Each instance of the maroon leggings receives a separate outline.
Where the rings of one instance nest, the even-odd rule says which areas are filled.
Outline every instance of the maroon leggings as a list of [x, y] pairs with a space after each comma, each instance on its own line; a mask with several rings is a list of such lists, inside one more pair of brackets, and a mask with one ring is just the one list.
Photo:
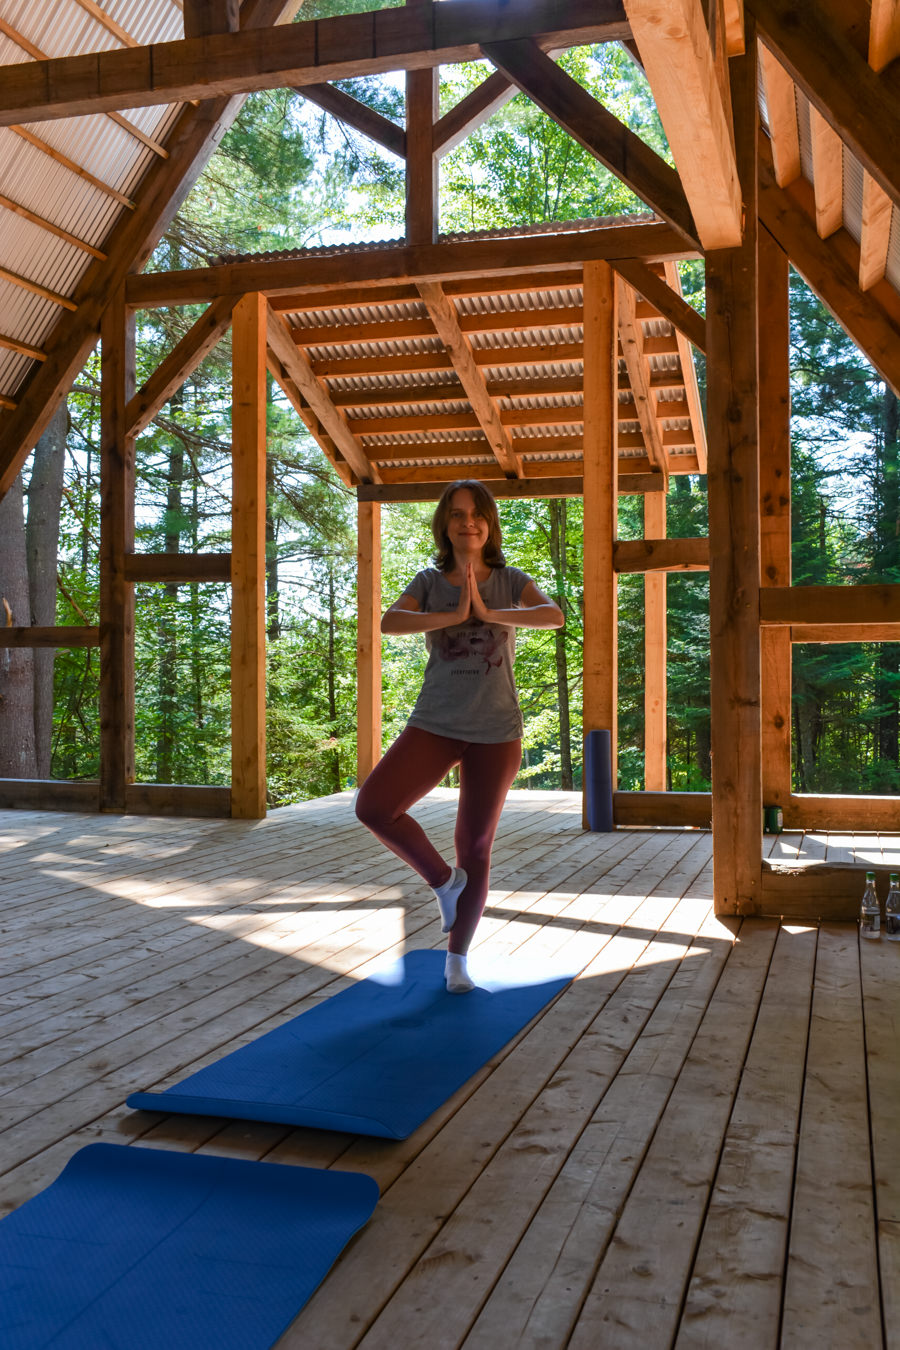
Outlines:
[[521, 763], [521, 741], [481, 744], [442, 737], [416, 727], [407, 727], [366, 779], [357, 797], [356, 815], [388, 848], [412, 867], [433, 888], [448, 880], [448, 864], [435, 849], [420, 826], [406, 811], [442, 780], [453, 766], [459, 764], [460, 792], [455, 834], [456, 863], [467, 872], [468, 881], [458, 900], [456, 920], [449, 939], [449, 951], [466, 954], [484, 908], [488, 892], [491, 849], [506, 795]]

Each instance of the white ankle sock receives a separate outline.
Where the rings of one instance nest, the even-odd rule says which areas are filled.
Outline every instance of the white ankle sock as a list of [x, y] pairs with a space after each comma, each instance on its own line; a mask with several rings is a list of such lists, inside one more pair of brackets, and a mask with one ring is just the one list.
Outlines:
[[457, 901], [467, 882], [467, 874], [462, 868], [456, 867], [452, 869], [450, 878], [440, 887], [433, 888], [440, 910], [442, 921], [442, 932], [446, 933], [450, 931], [455, 923], [457, 910]]
[[476, 986], [468, 974], [466, 955], [448, 952], [446, 958], [445, 969], [446, 990], [451, 993], [463, 993], [472, 991]]

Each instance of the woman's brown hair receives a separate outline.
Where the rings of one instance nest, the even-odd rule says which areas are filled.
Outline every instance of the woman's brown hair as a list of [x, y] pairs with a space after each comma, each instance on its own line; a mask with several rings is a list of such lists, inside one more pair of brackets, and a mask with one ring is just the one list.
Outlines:
[[464, 479], [449, 484], [442, 494], [432, 519], [432, 529], [436, 545], [435, 563], [440, 571], [449, 571], [453, 565], [453, 552], [447, 531], [453, 495], [459, 490], [466, 489], [471, 492], [476, 508], [488, 523], [488, 538], [483, 550], [483, 561], [493, 568], [504, 566], [506, 561], [502, 551], [502, 534], [496, 502], [492, 494], [481, 481]]

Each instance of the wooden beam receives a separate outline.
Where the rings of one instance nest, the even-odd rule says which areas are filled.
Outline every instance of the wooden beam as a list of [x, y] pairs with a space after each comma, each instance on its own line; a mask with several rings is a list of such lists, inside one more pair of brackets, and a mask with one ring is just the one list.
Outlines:
[[129, 210], [135, 210], [135, 203], [133, 199], [90, 172], [82, 165], [65, 154], [48, 141], [40, 137], [26, 127], [15, 124], [8, 127], [14, 134], [50, 159], [110, 198]]
[[760, 622], [765, 625], [781, 625], [810, 624], [834, 626], [840, 624], [880, 624], [900, 622], [900, 585], [825, 585], [805, 586], [773, 586], [765, 589], [760, 595]]
[[101, 385], [101, 442], [100, 597], [100, 810], [124, 811], [126, 786], [135, 776], [134, 719], [134, 592], [125, 575], [125, 557], [134, 550], [134, 439], [127, 432], [125, 410], [134, 390], [135, 354], [135, 317], [126, 310], [121, 286], [104, 314], [102, 334]]
[[197, 785], [130, 783], [126, 791], [126, 809], [129, 814], [136, 814], [208, 818], [228, 818], [231, 814], [231, 793], [230, 788], [216, 785]]
[[221, 34], [0, 68], [0, 125], [91, 114], [112, 109], [139, 107], [347, 79], [394, 70], [426, 68], [479, 59], [483, 43], [532, 36], [555, 48], [618, 40], [629, 33], [619, 0], [558, 0], [555, 4], [537, 7], [529, 0], [508, 0], [501, 9], [473, 0], [449, 0], [441, 6], [412, 6], [371, 12], [362, 22], [358, 15], [345, 15], [268, 29]]
[[[692, 427], [698, 464], [697, 471], [702, 474], [706, 472], [707, 462], [707, 442], [705, 412], [700, 396], [697, 373], [694, 356], [681, 328], [675, 327], [687, 411]], [[664, 274], [670, 289], [680, 291], [681, 284], [676, 262], [668, 261], [663, 264]], [[669, 474], [680, 472], [674, 460], [670, 459]], [[651, 388], [655, 382], [651, 374]], [[658, 402], [657, 416], [661, 415]]]
[[747, 915], [758, 911], [762, 821], [760, 723], [758, 394], [756, 210], [757, 94], [756, 40], [751, 25], [746, 55], [731, 60], [736, 149], [746, 210], [746, 230], [742, 247], [708, 252], [706, 262], [708, 346], [708, 496], [710, 555], [710, 680], [715, 912]]
[[792, 643], [814, 643], [827, 644], [864, 642], [868, 643], [900, 641], [900, 621], [880, 623], [872, 622], [826, 624], [804, 623], [793, 624], [785, 630], [774, 628], [763, 628], [764, 637], [768, 632], [786, 631]]
[[810, 286], [887, 382], [900, 391], [900, 302], [895, 291], [887, 282], [875, 283], [865, 294], [859, 290], [859, 250], [845, 229], [838, 231], [826, 241], [820, 240], [812, 223], [814, 208], [812, 189], [805, 179], [799, 179], [787, 189], [779, 189], [775, 183], [766, 138], [760, 144], [760, 218]]
[[[645, 361], [643, 350], [643, 330], [635, 314], [635, 292], [620, 278], [617, 283], [617, 307], [620, 345], [631, 387], [635, 410], [640, 426], [643, 443], [653, 470], [662, 474], [664, 490], [668, 490], [668, 467], [659, 425], [656, 418], [649, 382], [649, 363]], [[620, 432], [618, 442], [620, 446], [628, 444], [628, 440]]]
[[[329, 347], [343, 345], [356, 345], [362, 342], [405, 341], [424, 336], [433, 336], [433, 327], [428, 316], [397, 318], [387, 311], [383, 318], [365, 322], [353, 323], [301, 325], [291, 329], [293, 339], [300, 347]], [[582, 307], [577, 304], [518, 311], [508, 310], [457, 315], [457, 324], [461, 331], [468, 333], [507, 332], [528, 332], [536, 328], [565, 327], [580, 327], [582, 322]], [[542, 286], [540, 280], [535, 278], [535, 288]], [[413, 298], [420, 298], [417, 292]]]
[[25, 780], [0, 778], [0, 806], [4, 809], [15, 809], [90, 812], [95, 813], [100, 810], [100, 784], [96, 781]]
[[434, 69], [406, 71], [406, 82], [406, 240], [409, 245], [432, 245], [437, 242], [439, 218], [438, 199], [438, 160], [433, 149], [433, 127], [438, 115], [438, 71]]
[[357, 785], [361, 786], [381, 757], [382, 729], [382, 679], [380, 622], [381, 614], [381, 510], [379, 502], [358, 500], [357, 518]]
[[126, 555], [124, 563], [125, 578], [131, 582], [163, 582], [171, 584], [183, 584], [199, 582], [231, 582], [231, 553], [221, 553], [159, 553]]
[[863, 187], [860, 248], [859, 286], [863, 292], [885, 278], [893, 212], [893, 204], [888, 196], [871, 176], [863, 172]]
[[8, 335], [0, 334], [0, 347], [8, 349], [29, 357], [34, 360], [42, 362], [47, 359], [47, 353]]
[[[501, 292], [510, 294], [533, 291], [537, 288], [546, 290], [545, 278], [530, 271], [508, 272], [496, 277], [484, 273], [445, 282], [445, 293], [455, 296], [470, 296]], [[382, 286], [366, 285], [341, 287], [340, 306], [347, 308], [413, 302], [419, 299], [411, 280]], [[270, 297], [270, 306], [279, 312], [287, 313], [311, 311], [332, 307], [335, 302], [334, 287], [320, 292], [308, 291], [293, 295]], [[555, 274], [550, 290], [580, 288], [582, 277], [580, 260], [568, 269]]]
[[[793, 794], [784, 815], [790, 829], [820, 830], [900, 832], [900, 800], [897, 796], [883, 797], [865, 795], [845, 796], [835, 795]], [[861, 888], [857, 888], [856, 901], [858, 906]]]
[[460, 329], [455, 308], [438, 283], [424, 282], [418, 288], [438, 335], [449, 354], [473, 410], [484, 433], [491, 450], [504, 472], [509, 476], [523, 477], [522, 467], [514, 452], [509, 434], [504, 426], [494, 401], [488, 394], [484, 378], [475, 361], [470, 342]]
[[817, 232], [821, 238], [826, 238], [843, 225], [843, 146], [840, 137], [818, 112], [814, 106], [810, 105], [810, 128]]
[[406, 156], [406, 133], [404, 129], [334, 85], [327, 83], [309, 85], [296, 89], [296, 93], [324, 110], [346, 125], [350, 126], [401, 159]]
[[72, 312], [77, 309], [77, 305], [67, 297], [4, 267], [0, 266], [0, 279], [38, 296]]
[[354, 481], [354, 475], [315, 415], [305, 402], [300, 391], [269, 347], [267, 354], [267, 365], [270, 372], [310, 434], [315, 439], [337, 475], [347, 488], [351, 487]]
[[[71, 316], [65, 315], [54, 328], [46, 362], [32, 372], [20, 393], [20, 402], [14, 414], [0, 418], [0, 497], [6, 490], [85, 363], [96, 342], [101, 313], [127, 273], [141, 269], [241, 106], [242, 99], [222, 99], [182, 110], [167, 135], [167, 159], [156, 159], [141, 181], [140, 202], [136, 210], [120, 218], [105, 242], [106, 260], [92, 263], [72, 294], [79, 307]], [[246, 29], [292, 17], [298, 0], [243, 0], [242, 21]]]
[[503, 106], [518, 93], [517, 87], [501, 72], [495, 71], [436, 122], [433, 129], [433, 148], [436, 155], [443, 157], [464, 140], [474, 130]]
[[126, 411], [126, 423], [130, 435], [137, 436], [142, 432], [202, 361], [216, 346], [230, 325], [235, 300], [231, 297], [214, 301], [180, 340], [130, 402]]
[[613, 795], [613, 810], [616, 827], [632, 827], [655, 828], [664, 827], [710, 829], [712, 809], [710, 793], [699, 792], [645, 791], [616, 791]]
[[361, 482], [378, 481], [378, 475], [349, 429], [346, 417], [333, 405], [326, 389], [313, 372], [306, 354], [297, 348], [283, 319], [268, 308], [268, 345], [319, 421], [335, 447]]
[[583, 667], [583, 731], [610, 730], [612, 789], [617, 786], [617, 581], [613, 560], [613, 547], [617, 532], [616, 372], [618, 363], [615, 275], [606, 263], [592, 263], [584, 267], [584, 381], [585, 430], [584, 447], [584, 533], [583, 562], [584, 610]]
[[744, 54], [745, 48], [743, 0], [724, 0], [723, 6], [725, 23], [726, 52], [729, 57]]
[[185, 37], [200, 37], [216, 33], [235, 32], [240, 28], [240, 0], [182, 0]]
[[746, 0], [747, 9], [755, 15], [764, 43], [773, 48], [799, 87], [895, 203], [900, 201], [900, 169], [895, 150], [900, 138], [900, 82], [897, 71], [876, 75], [848, 35], [845, 0], [816, 0], [815, 5], [798, 5], [792, 0]]
[[652, 472], [627, 475], [619, 474], [617, 490], [618, 495], [635, 495], [653, 492], [667, 492], [662, 473]]
[[[667, 579], [664, 571], [647, 571], [644, 577], [644, 786], [647, 791], [664, 792], [667, 786]], [[647, 494], [644, 499], [644, 521], [645, 543], [664, 543], [667, 531], [667, 496], [663, 494]], [[620, 571], [616, 558], [614, 549], [614, 566]]]
[[742, 205], [729, 118], [721, 96], [701, 0], [624, 0], [625, 9], [696, 225], [696, 231], [705, 250], [739, 246], [742, 232]]
[[[866, 866], [833, 864], [814, 862], [789, 865], [767, 862], [762, 863], [761, 876], [760, 913], [765, 916], [776, 916], [786, 921], [827, 922], [853, 922], [857, 917]], [[886, 892], [888, 880], [887, 869], [875, 867], [876, 872], [881, 874], [881, 888]], [[895, 813], [893, 829], [899, 823]], [[861, 803], [870, 799], [860, 798]]]
[[[570, 477], [558, 477], [514, 479], [495, 477], [490, 478], [491, 492], [496, 498], [539, 499], [582, 496], [583, 490], [583, 480], [581, 474]], [[360, 485], [356, 490], [358, 500], [374, 502], [427, 501], [437, 500], [449, 483], [455, 481], [459, 474], [439, 481], [427, 482], [406, 482], [394, 484]], [[487, 479], [490, 475], [480, 474]]]
[[553, 284], [553, 272], [568, 272], [574, 263], [636, 257], [664, 260], [698, 256], [666, 224], [644, 223], [567, 232], [530, 233], [517, 238], [453, 241], [415, 247], [391, 246], [354, 253], [340, 252], [306, 258], [234, 263], [200, 269], [135, 275], [128, 281], [127, 302], [140, 309], [177, 304], [209, 303], [220, 296], [239, 294], [244, 282], [254, 282], [254, 288], [270, 296], [345, 286], [356, 288], [363, 284], [381, 285], [396, 281], [445, 280], [528, 271], [546, 273], [548, 286]]
[[868, 52], [868, 64], [878, 74], [900, 54], [900, 3], [896, 0], [871, 0], [871, 13]]
[[[705, 538], [666, 538], [661, 531], [654, 536], [635, 540], [617, 540], [613, 547], [614, 568], [617, 573], [634, 573], [704, 571], [709, 569], [709, 540]], [[645, 528], [652, 527], [654, 522], [664, 528], [664, 502], [648, 509], [645, 504]]]
[[102, 261], [107, 257], [105, 253], [68, 231], [59, 227], [48, 220], [5, 195], [0, 194], [0, 206], [59, 238], [79, 249]]
[[685, 194], [676, 172], [642, 140], [612, 114], [548, 56], [531, 39], [523, 38], [512, 42], [484, 44], [484, 54], [538, 106], [582, 146], [622, 180], [646, 203], [692, 244], [697, 244], [698, 235]]
[[100, 645], [100, 628], [95, 626], [14, 626], [0, 628], [0, 649], [11, 648], [72, 648], [95, 647]]
[[243, 297], [235, 307], [233, 318], [232, 510], [231, 695], [232, 753], [231, 816], [253, 820], [266, 815], [266, 720], [265, 565], [266, 449], [266, 372], [267, 306], [264, 296], [253, 294]]
[[705, 318], [681, 297], [680, 290], [676, 291], [668, 281], [640, 259], [623, 259], [615, 262], [614, 267], [617, 273], [700, 351], [706, 351], [706, 329]]
[[[759, 284], [760, 436], [760, 577], [762, 589], [791, 584], [790, 356], [789, 273], [787, 257], [763, 226], [758, 231]], [[792, 657], [789, 630], [766, 628], [761, 633], [761, 724], [762, 792], [764, 804], [785, 808], [791, 791]]]

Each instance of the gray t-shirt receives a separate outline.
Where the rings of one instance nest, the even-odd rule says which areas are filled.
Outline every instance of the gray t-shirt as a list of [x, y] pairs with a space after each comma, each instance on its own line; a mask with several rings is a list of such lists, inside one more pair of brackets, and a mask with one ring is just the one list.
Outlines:
[[[514, 678], [515, 626], [485, 623], [473, 617], [464, 623], [424, 634], [429, 655], [422, 688], [408, 723], [444, 737], [478, 743], [500, 743], [519, 739], [524, 728]], [[449, 583], [443, 573], [434, 567], [417, 573], [403, 593], [417, 600], [421, 612], [451, 611], [459, 604], [460, 588]], [[488, 609], [510, 609], [517, 605], [530, 577], [519, 569], [506, 566], [492, 569], [488, 578], [478, 587]]]

